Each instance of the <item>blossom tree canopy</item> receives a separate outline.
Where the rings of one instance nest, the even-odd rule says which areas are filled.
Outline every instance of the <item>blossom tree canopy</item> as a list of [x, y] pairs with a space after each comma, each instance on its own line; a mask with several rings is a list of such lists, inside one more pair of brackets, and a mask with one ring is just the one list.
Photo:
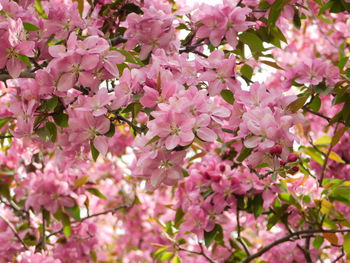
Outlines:
[[218, 4], [195, 4], [181, 0], [0, 0], [0, 263], [66, 263], [70, 262], [131, 263], [169, 262], [173, 263], [298, 262], [347, 262], [350, 258], [350, 86], [350, 0], [224, 0]]

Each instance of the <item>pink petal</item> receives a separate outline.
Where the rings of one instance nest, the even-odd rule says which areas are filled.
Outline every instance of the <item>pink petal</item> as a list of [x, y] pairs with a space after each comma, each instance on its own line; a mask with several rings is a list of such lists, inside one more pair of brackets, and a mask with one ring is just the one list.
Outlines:
[[217, 138], [217, 137], [216, 133], [212, 130], [206, 127], [202, 127], [197, 130], [197, 136], [201, 139], [208, 142], [212, 142], [216, 140]]
[[74, 73], [64, 73], [60, 78], [57, 84], [57, 89], [60, 91], [66, 91], [72, 88], [73, 88], [74, 85], [76, 81], [76, 77]]
[[93, 143], [95, 147], [99, 152], [100, 153], [105, 156], [107, 154], [108, 148], [108, 141], [107, 137], [103, 136], [98, 136], [94, 139]]
[[81, 63], [81, 68], [88, 71], [94, 69], [97, 65], [100, 59], [99, 55], [95, 54], [91, 55], [87, 55], [83, 56]]
[[245, 147], [249, 148], [253, 148], [257, 146], [261, 141], [261, 138], [256, 136], [251, 136], [253, 137], [250, 137], [244, 140], [244, 143]]
[[168, 136], [165, 142], [166, 149], [171, 150], [177, 146], [180, 142], [180, 140], [179, 136], [178, 136], [170, 135], [172, 136]]
[[21, 72], [25, 67], [25, 65], [18, 59], [14, 57], [11, 57], [7, 62], [6, 66], [8, 71], [12, 78], [17, 78], [19, 77]]

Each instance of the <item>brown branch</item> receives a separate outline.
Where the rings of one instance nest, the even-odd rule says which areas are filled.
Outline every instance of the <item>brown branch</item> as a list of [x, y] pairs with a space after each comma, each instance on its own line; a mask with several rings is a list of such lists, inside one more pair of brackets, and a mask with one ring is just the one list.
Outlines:
[[[322, 183], [324, 178], [327, 165], [329, 157], [331, 153], [334, 146], [335, 145], [331, 143], [326, 154], [324, 162], [322, 168], [321, 176], [319, 180], [319, 185], [322, 186]], [[333, 137], [336, 133], [339, 126], [339, 121], [336, 125], [333, 135]]]
[[238, 204], [236, 207], [236, 213], [237, 229], [237, 239], [238, 241], [242, 246], [247, 256], [250, 256], [250, 253], [244, 241], [242, 240], [241, 236], [241, 232], [240, 217], [239, 219], [240, 215], [239, 214], [240, 210]]
[[328, 121], [329, 123], [330, 121], [332, 119], [318, 112], [314, 111], [310, 109], [305, 106], [302, 107], [303, 110], [312, 114], [320, 117]]
[[0, 214], [0, 218], [6, 223], [13, 233], [17, 239], [23, 246], [27, 251], [29, 249], [22, 239], [21, 238], [14, 227], [4, 216]]
[[336, 46], [335, 44], [323, 30], [321, 25], [320, 24], [318, 19], [315, 14], [314, 14], [312, 9], [309, 4], [307, 0], [306, 3], [306, 4], [316, 25], [317, 26], [319, 31], [323, 36], [330, 44], [332, 46], [338, 50], [342, 55], [344, 57], [346, 57], [346, 55], [343, 50]]
[[136, 131], [135, 132], [140, 134], [144, 132], [145, 129], [134, 124], [134, 123], [120, 115], [117, 114], [117, 115], [109, 119], [112, 121], [116, 120], [125, 122], [126, 123], [132, 128]]
[[8, 135], [0, 134], [0, 139], [12, 138], [15, 136], [11, 135]]
[[[20, 78], [33, 78], [35, 77], [35, 73], [29, 72], [22, 72], [19, 77]], [[0, 81], [5, 81], [9, 79], [14, 79], [8, 74], [0, 74]]]
[[[290, 241], [294, 238], [294, 240], [306, 238], [310, 237], [310, 235], [303, 236], [299, 236], [305, 234], [326, 233], [346, 233], [350, 232], [350, 229], [329, 230], [317, 229], [310, 229], [308, 230], [304, 230], [298, 231], [281, 238], [276, 240], [258, 251], [258, 252], [248, 257], [244, 260], [243, 259], [242, 263], [247, 263], [253, 260], [254, 259], [259, 257], [268, 251], [272, 248], [282, 243]], [[295, 237], [300, 237], [298, 238]]]

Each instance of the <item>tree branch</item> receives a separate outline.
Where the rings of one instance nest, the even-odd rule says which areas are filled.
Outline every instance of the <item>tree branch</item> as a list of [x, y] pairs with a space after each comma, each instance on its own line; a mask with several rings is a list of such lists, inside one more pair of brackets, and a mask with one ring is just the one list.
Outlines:
[[[22, 72], [19, 77], [20, 78], [33, 78], [35, 77], [35, 73], [29, 72]], [[8, 74], [0, 74], [0, 81], [5, 81], [9, 79], [14, 79]]]
[[[322, 186], [322, 183], [324, 178], [327, 165], [328, 160], [334, 146], [332, 143], [331, 143], [326, 154], [322, 169], [321, 176], [319, 180], [319, 185]], [[336, 133], [339, 126], [339, 121], [336, 125], [333, 135], [333, 137]]]
[[286, 242], [291, 241], [292, 238], [299, 237], [293, 240], [295, 240], [310, 237], [310, 235], [302, 236], [299, 235], [305, 234], [326, 233], [346, 233], [350, 232], [350, 229], [329, 230], [317, 229], [310, 229], [308, 230], [304, 230], [298, 231], [276, 240], [263, 248], [256, 253], [248, 257], [244, 260], [243, 259], [242, 263], [247, 263], [253, 260], [254, 259], [259, 257], [268, 251], [272, 248], [282, 243]]
[[236, 213], [237, 229], [237, 239], [238, 241], [242, 246], [247, 256], [250, 256], [250, 253], [246, 245], [242, 239], [241, 236], [241, 230], [239, 214], [240, 210], [238, 205], [237, 205], [236, 209]]
[[0, 214], [0, 218], [5, 222], [14, 234], [17, 239], [23, 246], [27, 251], [29, 249], [22, 239], [21, 238], [14, 227], [4, 216]]

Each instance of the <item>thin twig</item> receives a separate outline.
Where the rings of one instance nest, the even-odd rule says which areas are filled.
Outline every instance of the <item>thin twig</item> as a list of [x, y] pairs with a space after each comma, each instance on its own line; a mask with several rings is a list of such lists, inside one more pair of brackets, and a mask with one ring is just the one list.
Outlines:
[[[321, 176], [319, 180], [319, 185], [322, 186], [322, 183], [324, 178], [327, 165], [329, 157], [332, 151], [334, 144], [331, 143], [326, 154], [322, 169], [321, 174]], [[335, 135], [339, 126], [339, 121], [336, 125], [335, 129], [333, 134]]]
[[206, 254], [204, 251], [203, 245], [200, 243], [199, 244], [201, 250], [200, 254], [204, 257], [211, 263], [216, 263], [216, 261], [212, 259], [207, 255]]
[[29, 249], [22, 239], [21, 238], [14, 227], [4, 216], [0, 214], [0, 218], [5, 222], [14, 234], [19, 242], [23, 245], [23, 247], [27, 250]]
[[8, 135], [0, 134], [0, 139], [12, 138], [15, 136], [11, 135]]
[[45, 233], [46, 229], [46, 224], [44, 210], [42, 207], [42, 241], [41, 239], [42, 245], [42, 249], [45, 250], [46, 250], [46, 237]]
[[240, 210], [238, 205], [237, 205], [236, 209], [236, 213], [237, 229], [237, 239], [238, 241], [242, 246], [247, 256], [250, 256], [250, 253], [244, 241], [242, 240], [241, 235], [240, 217], [239, 213], [240, 211]]
[[312, 8], [310, 6], [308, 1], [306, 1], [306, 4], [316, 25], [317, 25], [319, 31], [328, 42], [341, 53], [344, 58], [346, 56], [343, 50], [342, 50], [338, 47], [335, 44], [323, 30], [321, 25], [320, 24], [318, 19], [314, 13], [313, 12]]
[[144, 128], [138, 126], [133, 123], [129, 120], [120, 115], [117, 115], [109, 119], [112, 121], [116, 120], [125, 122], [126, 123], [138, 133], [140, 134], [144, 132]]
[[341, 250], [341, 254], [331, 263], [336, 263], [345, 255], [343, 247]]
[[307, 112], [312, 113], [314, 115], [316, 115], [328, 121], [329, 123], [330, 121], [332, 119], [318, 112], [314, 111], [310, 109], [305, 106], [303, 106], [302, 109]]

